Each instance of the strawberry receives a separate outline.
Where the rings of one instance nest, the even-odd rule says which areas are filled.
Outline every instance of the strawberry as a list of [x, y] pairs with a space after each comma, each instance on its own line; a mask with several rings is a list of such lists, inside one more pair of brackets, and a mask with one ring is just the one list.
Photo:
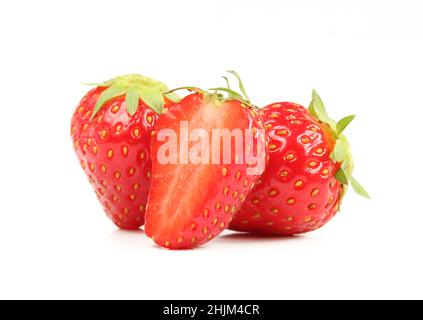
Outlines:
[[[238, 210], [264, 169], [266, 157], [266, 137], [264, 129], [256, 111], [238, 95], [232, 92], [227, 99], [215, 91], [211, 93], [199, 89], [189, 88], [195, 92], [184, 98], [181, 102], [170, 105], [157, 121], [154, 128], [156, 134], [151, 143], [152, 167], [151, 187], [148, 200], [145, 231], [158, 245], [171, 249], [190, 249], [210, 241], [227, 228], [234, 214]], [[208, 138], [213, 136], [214, 129], [240, 130], [242, 139], [247, 139], [245, 130], [250, 130], [254, 135], [257, 142], [257, 153], [263, 160], [263, 167], [253, 170], [254, 163], [238, 160], [244, 155], [235, 148], [235, 144], [231, 143], [230, 148], [225, 148], [221, 138], [216, 144], [202, 139], [198, 142], [191, 141], [191, 135], [198, 129], [203, 130], [203, 134]], [[165, 144], [171, 146], [167, 153], [173, 161], [163, 162]], [[192, 160], [192, 156], [198, 154], [201, 149], [201, 161]], [[174, 132], [166, 141], [161, 134], [167, 132]], [[230, 161], [223, 160], [226, 151], [230, 156]], [[254, 147], [246, 141], [246, 150]], [[184, 130], [191, 133], [188, 142], [188, 132], [184, 138]], [[220, 88], [210, 90], [229, 90]], [[224, 151], [222, 155], [217, 150]], [[207, 147], [211, 145], [211, 152]]]
[[72, 119], [71, 132], [75, 150], [80, 163], [95, 191], [107, 215], [121, 229], [136, 229], [143, 225], [151, 174], [151, 163], [149, 152], [151, 132], [155, 122], [164, 104], [176, 99], [176, 95], [162, 96], [168, 89], [164, 84], [149, 78], [138, 75], [128, 75], [119, 77], [98, 85], [86, 94], [77, 107]]
[[230, 226], [232, 230], [271, 235], [291, 235], [305, 233], [324, 226], [338, 212], [342, 198], [349, 182], [358, 194], [368, 197], [367, 193], [359, 183], [352, 177], [353, 165], [352, 158], [348, 141], [342, 133], [355, 116], [347, 116], [337, 123], [328, 116], [321, 99], [317, 93], [313, 90], [313, 98], [308, 110], [298, 104], [286, 102], [272, 104], [262, 109], [260, 114], [266, 126], [270, 140], [269, 145], [269, 162], [264, 173], [242, 207], [233, 220]]

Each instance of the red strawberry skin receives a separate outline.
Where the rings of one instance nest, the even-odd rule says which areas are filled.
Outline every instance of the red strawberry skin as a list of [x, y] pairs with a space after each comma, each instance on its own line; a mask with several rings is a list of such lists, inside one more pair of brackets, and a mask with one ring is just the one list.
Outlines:
[[[234, 214], [240, 207], [259, 176], [260, 172], [255, 175], [247, 175], [248, 164], [160, 164], [157, 158], [158, 150], [163, 143], [153, 138], [151, 147], [152, 163], [152, 178], [147, 209], [145, 230], [147, 235], [153, 238], [158, 245], [171, 249], [190, 249], [210, 241], [226, 229], [232, 220]], [[211, 130], [219, 128], [234, 129], [264, 129], [256, 111], [235, 100], [225, 102], [217, 107], [210, 99], [210, 95], [205, 93], [195, 93], [189, 95], [179, 103], [171, 105], [167, 112], [163, 113], [156, 123], [154, 130], [156, 134], [163, 129], [171, 129], [179, 133], [181, 121], [188, 121], [190, 130], [197, 128], [205, 129], [211, 137]], [[266, 137], [263, 131], [259, 138], [265, 143]], [[234, 159], [234, 148], [232, 148], [232, 159]], [[178, 147], [178, 160], [180, 151]]]
[[106, 88], [98, 87], [88, 93], [79, 104], [73, 116], [71, 126], [71, 133], [76, 153], [82, 167], [94, 189], [108, 217], [121, 229], [136, 229], [143, 225], [151, 172], [151, 162], [149, 154], [151, 132], [158, 115], [140, 100], [136, 113], [132, 116], [128, 114], [125, 105], [125, 96], [121, 95], [106, 102], [96, 116], [92, 119], [93, 110], [100, 95]]
[[339, 170], [339, 165], [331, 160], [330, 155], [334, 147], [335, 142], [330, 134], [326, 125], [313, 118], [304, 107], [294, 103], [284, 102], [270, 105], [261, 110], [260, 114], [264, 122], [270, 139], [269, 144], [269, 160], [266, 170], [257, 183], [254, 189], [248, 196], [244, 204], [231, 223], [230, 229], [240, 231], [269, 235], [291, 235], [305, 233], [321, 227], [327, 223], [338, 211], [343, 192], [343, 185], [335, 179], [334, 175]]

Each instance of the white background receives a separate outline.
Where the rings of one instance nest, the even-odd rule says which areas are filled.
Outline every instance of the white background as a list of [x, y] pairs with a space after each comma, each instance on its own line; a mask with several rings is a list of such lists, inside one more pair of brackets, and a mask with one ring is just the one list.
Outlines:
[[[423, 46], [423, 1], [311, 1], [246, 1], [187, 1], [46, 1], [1, 1], [0, 15], [0, 298], [142, 298], [146, 299], [223, 298], [243, 299], [322, 298], [423, 298], [423, 190], [422, 186]], [[159, 249], [141, 232], [119, 232], [105, 217], [73, 153], [69, 132], [70, 119], [74, 108], [87, 89], [80, 83], [106, 80], [116, 75], [137, 72], [165, 81], [171, 86], [192, 85], [207, 87], [221, 84], [219, 77], [228, 68], [239, 70], [256, 105], [286, 100], [307, 104], [312, 88], [317, 88], [334, 118], [353, 113], [358, 117], [348, 130], [357, 165], [356, 175], [369, 190], [373, 199], [368, 201], [350, 193], [344, 203], [342, 212], [322, 230], [292, 239], [258, 238], [228, 233], [198, 250], [175, 252]]]

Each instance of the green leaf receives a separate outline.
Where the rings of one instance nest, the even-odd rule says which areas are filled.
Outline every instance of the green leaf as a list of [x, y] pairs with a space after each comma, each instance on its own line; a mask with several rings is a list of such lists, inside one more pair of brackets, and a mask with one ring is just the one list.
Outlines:
[[135, 114], [138, 109], [139, 101], [140, 98], [139, 93], [135, 88], [128, 88], [125, 99], [126, 108], [129, 114], [132, 116]]
[[181, 99], [177, 94], [173, 92], [168, 92], [170, 93], [164, 93], [165, 97], [173, 102], [179, 102]]
[[95, 116], [105, 103], [110, 100], [125, 93], [125, 87], [113, 85], [110, 87], [102, 92], [95, 106], [92, 117], [93, 119]]
[[244, 86], [240, 76], [236, 71], [231, 70], [227, 70], [227, 72], [233, 75], [237, 78], [239, 84], [239, 88], [246, 101], [250, 101], [250, 100]]
[[336, 180], [337, 180], [341, 183], [345, 185], [347, 185], [349, 184], [347, 176], [343, 170], [341, 169], [339, 169], [335, 175]]
[[349, 144], [345, 136], [341, 135], [336, 141], [334, 148], [334, 149], [331, 155], [331, 159], [335, 162], [337, 162], [341, 163], [350, 158], [351, 157]]
[[164, 104], [164, 98], [162, 93], [146, 90], [144, 90], [140, 92], [140, 97], [145, 104], [146, 104], [153, 110], [158, 114], [161, 114]]
[[221, 77], [225, 80], [228, 90], [229, 89], [231, 89], [230, 84], [228, 77], [224, 76]]
[[320, 97], [317, 93], [316, 90], [313, 89], [312, 95], [312, 99], [313, 109], [316, 116], [320, 121], [325, 123], [329, 125], [330, 126], [332, 130], [336, 130], [336, 122], [328, 116], [328, 115], [325, 108], [321, 98]]
[[364, 188], [355, 178], [351, 176], [350, 180], [352, 188], [353, 188], [356, 193], [366, 198], [370, 199], [370, 195], [368, 193]]
[[356, 115], [350, 115], [341, 119], [336, 125], [337, 133], [338, 135], [342, 133], [350, 123], [354, 120], [355, 116]]
[[314, 117], [317, 118], [317, 116], [316, 112], [314, 108], [314, 105], [313, 100], [312, 100], [309, 105], [308, 108], [309, 113]]
[[208, 90], [217, 91], [222, 91], [228, 93], [230, 98], [234, 98], [243, 101], [245, 100], [241, 95], [231, 89], [226, 88], [222, 87], [217, 87], [219, 88], [211, 88]]

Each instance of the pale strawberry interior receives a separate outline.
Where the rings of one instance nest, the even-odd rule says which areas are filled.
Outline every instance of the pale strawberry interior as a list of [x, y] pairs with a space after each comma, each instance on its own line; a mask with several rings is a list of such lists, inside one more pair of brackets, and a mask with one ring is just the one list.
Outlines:
[[[190, 222], [193, 217], [200, 214], [205, 207], [208, 199], [216, 193], [215, 185], [221, 178], [221, 167], [209, 164], [164, 165], [156, 164], [153, 168], [153, 174], [156, 179], [153, 183], [150, 194], [150, 200], [149, 211], [154, 215], [149, 217], [150, 225], [154, 225], [154, 234], [159, 237], [171, 234], [176, 236], [186, 228], [190, 226]], [[239, 127], [244, 129], [248, 127], [248, 123], [243, 112], [239, 106], [234, 106], [230, 105], [217, 107], [212, 104], [207, 104], [198, 109], [191, 115], [185, 115], [188, 122], [189, 131], [199, 128], [204, 128], [212, 137], [212, 130], [217, 128], [222, 129], [226, 128], [232, 130], [234, 124], [243, 124]], [[171, 128], [179, 133], [179, 121], [175, 127]], [[209, 140], [210, 149], [212, 149], [212, 144]], [[196, 143], [192, 142], [190, 147]], [[179, 147], [178, 149], [178, 160], [179, 158]]]

